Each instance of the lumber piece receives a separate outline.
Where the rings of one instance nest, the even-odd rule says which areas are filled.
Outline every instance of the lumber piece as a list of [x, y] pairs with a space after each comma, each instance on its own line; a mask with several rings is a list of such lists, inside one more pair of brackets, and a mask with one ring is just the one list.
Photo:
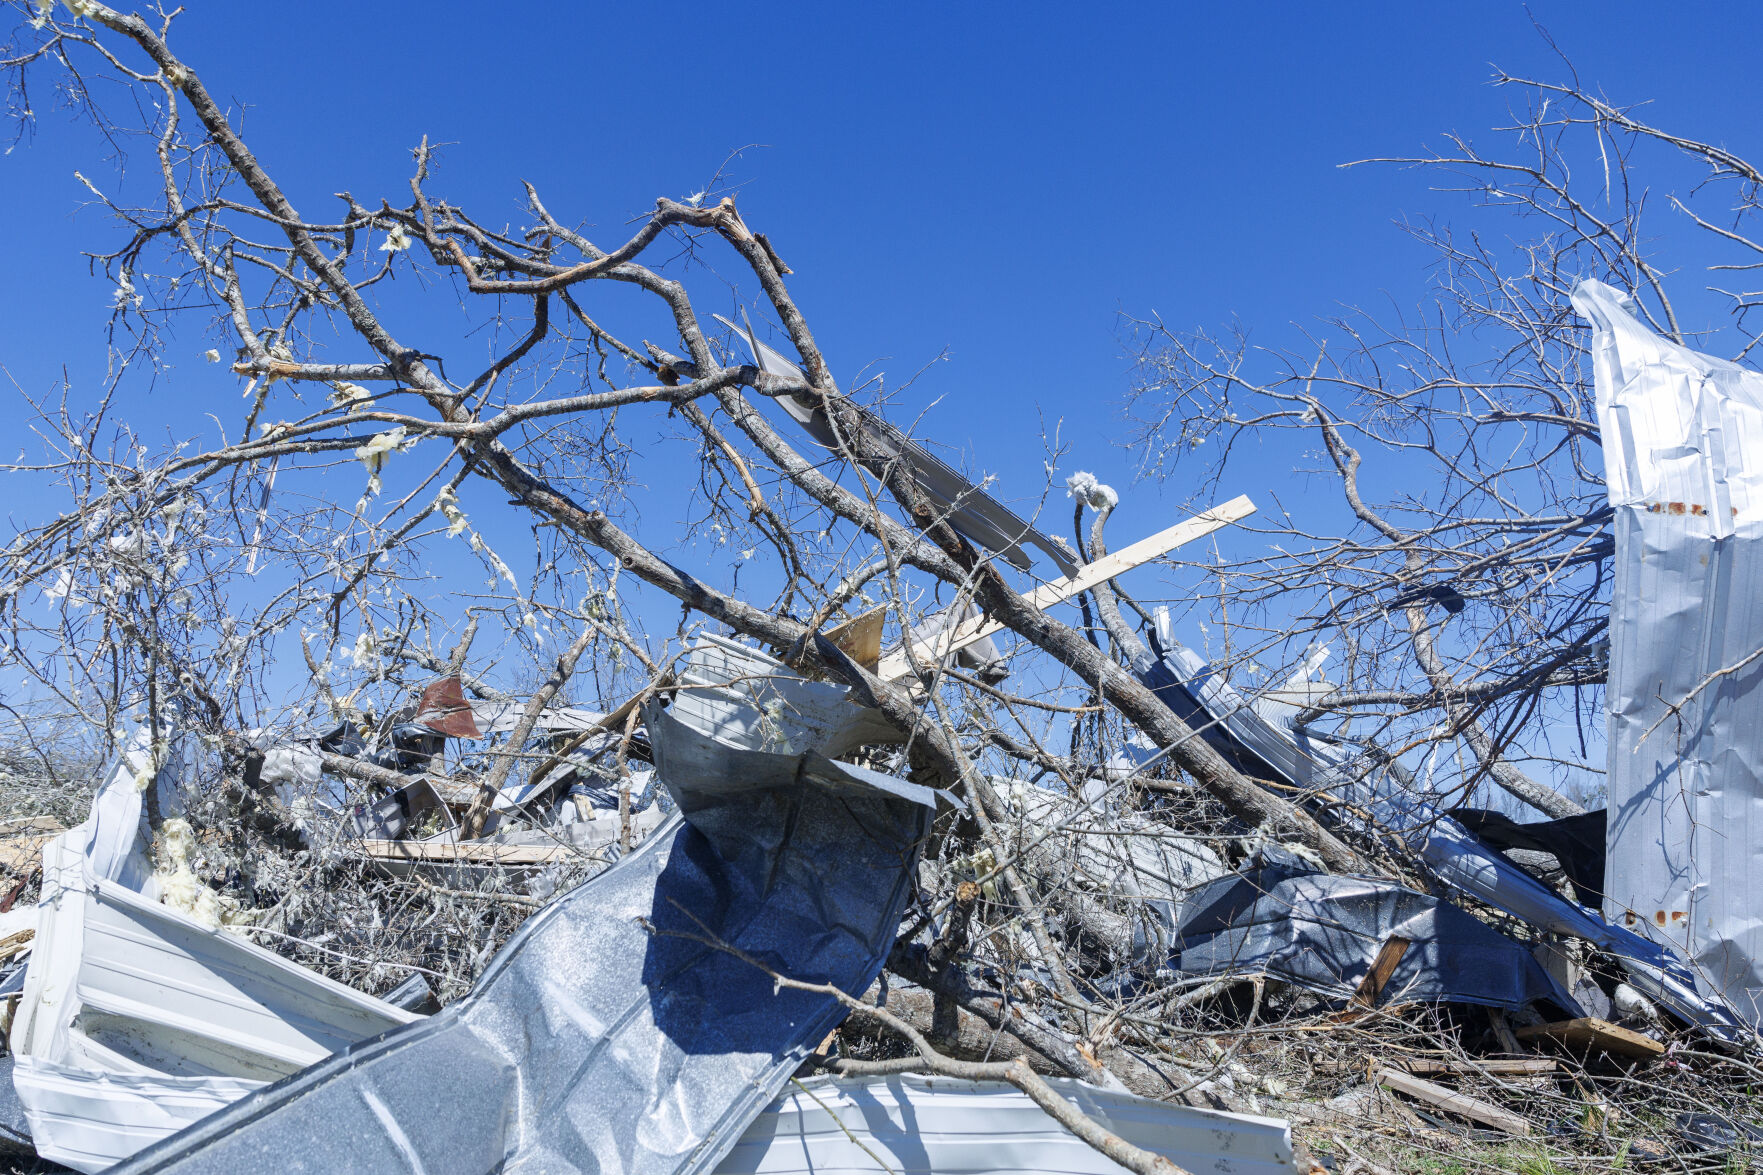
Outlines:
[[1561, 1071], [1561, 1064], [1553, 1058], [1545, 1057], [1455, 1059], [1449, 1058], [1401, 1057], [1367, 1059], [1361, 1057], [1350, 1061], [1322, 1061], [1317, 1064], [1318, 1071], [1334, 1073], [1363, 1073], [1381, 1068], [1396, 1069], [1418, 1075], [1517, 1077], [1547, 1075]]
[[1381, 945], [1379, 951], [1367, 973], [1358, 986], [1348, 1006], [1355, 1008], [1369, 1008], [1374, 1007], [1380, 994], [1403, 957], [1410, 944], [1409, 939], [1396, 935], [1390, 935]]
[[[1240, 496], [1081, 567], [1075, 576], [1043, 585], [1025, 595], [1025, 600], [1038, 610], [1071, 598], [1181, 546], [1251, 515], [1256, 508], [1248, 496]], [[919, 664], [934, 664], [954, 652], [1003, 629], [1002, 624], [982, 616], [965, 620], [912, 647]], [[910, 675], [913, 662], [903, 648], [881, 658], [875, 674], [885, 681], [898, 681]]]
[[571, 845], [525, 845], [488, 842], [475, 843], [471, 842], [459, 843], [365, 839], [356, 843], [367, 857], [382, 860], [450, 864], [518, 865], [543, 865], [565, 860], [581, 854], [581, 850]]
[[1588, 1017], [1525, 1027], [1516, 1030], [1515, 1035], [1519, 1040], [1547, 1038], [1577, 1051], [1601, 1051], [1648, 1060], [1663, 1054], [1665, 1047], [1663, 1043], [1643, 1034], [1597, 1018]]
[[873, 673], [877, 669], [881, 655], [881, 641], [888, 605], [880, 605], [825, 632], [826, 637], [855, 662]]
[[1523, 1058], [1488, 1058], [1465, 1061], [1413, 1059], [1387, 1064], [1392, 1068], [1400, 1068], [1412, 1074], [1423, 1074], [1469, 1076], [1481, 1075], [1500, 1076], [1525, 1076], [1544, 1075], [1557, 1072], [1561, 1066], [1552, 1058], [1527, 1057]]
[[1384, 1067], [1377, 1070], [1374, 1076], [1376, 1082], [1386, 1088], [1426, 1102], [1453, 1115], [1471, 1120], [1520, 1137], [1528, 1137], [1531, 1133], [1530, 1124], [1521, 1117], [1492, 1104], [1434, 1083], [1397, 1069]]

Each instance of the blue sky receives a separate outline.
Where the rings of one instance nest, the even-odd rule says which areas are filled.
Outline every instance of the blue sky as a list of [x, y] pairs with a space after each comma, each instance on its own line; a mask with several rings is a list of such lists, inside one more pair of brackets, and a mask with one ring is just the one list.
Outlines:
[[[437, 2], [279, 6], [195, 1], [179, 21], [173, 43], [216, 93], [247, 106], [243, 126], [256, 151], [309, 217], [329, 216], [335, 190], [405, 202], [410, 149], [424, 134], [445, 145], [434, 189], [485, 218], [521, 219], [521, 179], [533, 180], [554, 212], [614, 240], [661, 195], [682, 197], [703, 187], [733, 150], [758, 143], [727, 166], [748, 224], [769, 235], [796, 274], [791, 285], [844, 385], [879, 367], [896, 383], [942, 353], [948, 356], [902, 394], [897, 414], [963, 451], [974, 467], [1002, 474], [1006, 498], [1040, 491], [1041, 428], [1056, 424], [1073, 452], [1060, 471], [1088, 467], [1119, 486], [1132, 480], [1118, 409], [1128, 375], [1118, 316], [1156, 312], [1174, 326], [1215, 326], [1240, 317], [1268, 344], [1341, 305], [1421, 296], [1425, 256], [1391, 221], [1459, 210], [1411, 171], [1336, 166], [1367, 155], [1414, 153], [1450, 129], [1488, 140], [1508, 97], [1486, 85], [1492, 67], [1559, 78], [1564, 69], [1529, 23], [1534, 13], [1589, 80], [1622, 101], [1652, 99], [1652, 119], [1748, 151], [1763, 119], [1746, 92], [1763, 40], [1751, 7], [1482, 3], [1451, 5], [611, 5], [493, 6]], [[82, 395], [99, 379], [112, 282], [89, 275], [82, 251], [115, 247], [116, 227], [90, 210], [73, 170], [104, 182], [103, 144], [40, 93], [36, 129], [0, 163], [9, 273], [0, 286], [0, 366], [26, 391], [43, 392], [67, 370]], [[237, 382], [196, 358], [210, 342], [190, 334], [186, 367], [132, 400], [123, 415], [198, 431], [209, 409], [237, 415]], [[1168, 524], [1189, 486], [1132, 492], [1114, 528], [1117, 543]], [[664, 467], [646, 465], [645, 536], [660, 545], [684, 506]], [[1302, 492], [1283, 456], [1229, 492]], [[21, 523], [54, 505], [15, 491], [8, 508]]]

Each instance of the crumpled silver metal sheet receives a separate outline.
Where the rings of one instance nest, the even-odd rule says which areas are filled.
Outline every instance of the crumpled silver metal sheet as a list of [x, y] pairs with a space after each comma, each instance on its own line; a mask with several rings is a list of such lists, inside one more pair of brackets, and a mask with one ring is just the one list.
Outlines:
[[1620, 959], [1633, 987], [1688, 1022], [1723, 1040], [1737, 1044], [1752, 1035], [1727, 1007], [1703, 994], [1693, 973], [1664, 947], [1609, 923], [1592, 911], [1575, 905], [1552, 891], [1513, 862], [1488, 849], [1455, 820], [1447, 817], [1436, 821], [1422, 855], [1443, 882], [1544, 930], [1587, 940]]
[[[788, 669], [747, 649], [742, 675], [773, 683], [796, 704], [825, 711], [787, 725], [792, 735], [819, 730], [817, 743], [767, 750], [759, 734], [780, 729], [776, 714], [744, 724], [756, 737], [741, 745], [653, 706], [645, 715], [661, 778], [681, 809], [637, 850], [528, 921], [492, 962], [470, 995], [428, 1020], [363, 1043], [223, 1110], [118, 1169], [136, 1172], [349, 1171], [392, 1173], [576, 1172], [683, 1175], [710, 1170], [845, 1011], [832, 996], [778, 987], [770, 974], [702, 940], [707, 937], [732, 945], [785, 975], [861, 993], [878, 973], [896, 932], [936, 793], [928, 789], [830, 760], [820, 750], [876, 716], [845, 701], [837, 686], [792, 691]], [[725, 664], [742, 660], [720, 641], [713, 651]]]
[[1734, 669], [1763, 649], [1763, 376], [1663, 339], [1632, 316], [1621, 293], [1593, 280], [1574, 289], [1573, 306], [1591, 322], [1597, 405], [1616, 546], [1610, 625], [1608, 775], [1609, 823], [1605, 913], [1609, 920], [1671, 945], [1754, 1027], [1763, 1028], [1763, 919], [1754, 885], [1763, 874], [1763, 657]]
[[1205, 886], [1184, 905], [1178, 932], [1179, 970], [1192, 975], [1267, 974], [1330, 997], [1352, 996], [1387, 938], [1398, 935], [1411, 943], [1383, 988], [1379, 1003], [1407, 1000], [1460, 1002], [1514, 1009], [1544, 998], [1575, 1017], [1584, 1014], [1574, 999], [1554, 982], [1525, 948], [1465, 912], [1426, 894], [1373, 878], [1325, 874], [1275, 844], [1261, 847], [1251, 867]]

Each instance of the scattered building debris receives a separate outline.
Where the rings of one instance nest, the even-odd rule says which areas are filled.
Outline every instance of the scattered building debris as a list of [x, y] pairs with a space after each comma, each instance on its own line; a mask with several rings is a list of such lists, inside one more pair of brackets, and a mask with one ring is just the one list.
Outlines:
[[[1543, 1000], [1576, 1014], [1579, 1005], [1553, 982], [1525, 948], [1461, 910], [1428, 895], [1381, 880], [1328, 874], [1286, 850], [1272, 844], [1261, 847], [1246, 869], [1202, 888], [1185, 905], [1177, 931], [1178, 969], [1188, 975], [1270, 975], [1324, 995], [1372, 1005], [1406, 1001], [1450, 1002], [1519, 1010]], [[1385, 950], [1395, 941], [1404, 944], [1399, 950]]]
[[661, 778], [678, 811], [631, 854], [528, 920], [468, 996], [412, 1029], [360, 1044], [207, 1118], [143, 1159], [137, 1170], [235, 1172], [294, 1152], [316, 1169], [497, 1171], [529, 1163], [550, 1171], [690, 1172], [710, 1170], [845, 1012], [836, 997], [779, 986], [773, 975], [811, 976], [847, 991], [863, 991], [882, 966], [910, 888], [914, 852], [938, 800], [931, 790], [832, 757], [864, 745], [904, 740], [877, 712], [851, 704], [846, 688], [804, 681], [779, 663], [731, 641], [708, 639], [692, 653], [671, 706], [653, 699], [643, 713]]
[[143, 800], [154, 788], [162, 805], [174, 804], [187, 749], [181, 742], [154, 746], [144, 730], [118, 756], [99, 788], [89, 820], [47, 844], [37, 932], [10, 1035], [14, 1083], [37, 1154], [83, 1171], [98, 1172], [271, 1082], [293, 1074], [346, 1046], [418, 1017], [283, 959], [224, 930], [214, 910], [186, 901], [192, 912], [174, 908], [176, 876], [155, 867]]
[[[914, 1074], [894, 1035], [900, 1022], [976, 1064], [1005, 1059], [1041, 1073], [1107, 1137], [1195, 1172], [1296, 1172], [1290, 1118], [1336, 1124], [1380, 1106], [1411, 1132], [1478, 1128], [1534, 1140], [1557, 1124], [1513, 1104], [1512, 1093], [1558, 1095], [1582, 1129], [1611, 1127], [1596, 1067], [1661, 1059], [1687, 1033], [1730, 1051], [1755, 1047], [1750, 1027], [1674, 949], [1588, 909], [1607, 888], [1600, 812], [1530, 825], [1474, 808], [1434, 817], [1417, 853], [1384, 836], [1389, 875], [1343, 875], [1266, 832], [1179, 805], [1194, 794], [1163, 773], [1164, 752], [1131, 744], [1063, 788], [1007, 777], [944, 793], [909, 781], [911, 736], [845, 686], [815, 681], [740, 641], [706, 634], [613, 714], [475, 692], [456, 669], [426, 684], [397, 714], [351, 717], [324, 734], [280, 739], [261, 752], [257, 777], [289, 808], [316, 797], [325, 815], [299, 825], [300, 848], [426, 896], [510, 905], [526, 920], [479, 966], [469, 992], [445, 1002], [420, 972], [377, 999], [250, 942], [251, 922], [194, 873], [180, 784], [192, 740], [136, 738], [110, 768], [82, 826], [14, 825], [0, 846], [16, 899], [41, 871], [38, 903], [0, 915], [0, 997], [12, 1014], [0, 1143], [87, 1171], [226, 1172], [263, 1167], [374, 1170], [807, 1171], [854, 1165], [927, 1172], [1122, 1169], [1013, 1084]], [[1332, 695], [1320, 646], [1280, 685], [1247, 695], [1175, 638], [1160, 612], [1135, 672], [1243, 775], [1338, 810], [1354, 790], [1365, 747], [1315, 735], [1303, 716]], [[828, 638], [886, 682], [953, 660], [990, 685], [1004, 678], [997, 623], [966, 606], [945, 611], [886, 651], [879, 609], [832, 630]], [[1428, 1019], [1454, 1052], [1391, 1047], [1304, 1061], [1302, 1076], [1255, 1079], [1241, 1062], [1273, 1015], [1302, 1037], [1382, 1033]], [[1032, 597], [1048, 607], [1253, 511], [1245, 497], [1070, 572]], [[1366, 1083], [1306, 1106], [1291, 1085], [1333, 1074]], [[1163, 1025], [1197, 1015], [1208, 1051], [1182, 1049]], [[1056, 1027], [1075, 1016], [1097, 1025], [1087, 1040]], [[1382, 837], [1376, 811], [1358, 809], [1358, 826]]]
[[1384, 1087], [1423, 1101], [1453, 1114], [1518, 1137], [1527, 1137], [1533, 1132], [1530, 1124], [1522, 1117], [1488, 1103], [1415, 1076], [1408, 1072], [1394, 1068], [1379, 1068], [1374, 1075], [1375, 1081]]
[[1593, 1050], [1649, 1060], [1665, 1053], [1664, 1043], [1641, 1034], [1597, 1018], [1577, 1018], [1566, 1021], [1534, 1025], [1518, 1030], [1517, 1035], [1521, 1041], [1543, 1038], [1559, 1042], [1570, 1049], [1582, 1053]]

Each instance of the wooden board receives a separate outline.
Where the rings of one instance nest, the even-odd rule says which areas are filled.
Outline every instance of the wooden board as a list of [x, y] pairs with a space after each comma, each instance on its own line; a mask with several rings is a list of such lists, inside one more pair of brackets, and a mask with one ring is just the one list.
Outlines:
[[32, 871], [40, 864], [42, 848], [66, 829], [57, 821], [48, 817], [36, 817], [6, 822], [0, 826], [0, 868], [13, 875]]
[[888, 605], [881, 605], [827, 631], [824, 635], [854, 661], [872, 673], [876, 670], [880, 660], [882, 636]]
[[[1078, 575], [1043, 585], [1024, 596], [1025, 601], [1038, 610], [1073, 597], [1187, 543], [1203, 537], [1253, 514], [1256, 508], [1248, 496], [1240, 496], [1080, 568]], [[914, 646], [913, 653], [920, 665], [933, 665], [954, 652], [1003, 629], [1005, 625], [982, 616], [966, 619], [932, 638]], [[911, 675], [912, 661], [903, 648], [881, 659], [875, 672], [883, 681], [897, 681]]]
[[1416, 1074], [1523, 1076], [1550, 1074], [1559, 1071], [1559, 1064], [1553, 1058], [1479, 1058], [1468, 1061], [1411, 1059], [1385, 1063], [1385, 1067], [1401, 1069]]
[[1580, 1052], [1595, 1050], [1648, 1060], [1664, 1053], [1666, 1045], [1641, 1033], [1595, 1018], [1580, 1018], [1571, 1020], [1531, 1026], [1516, 1030], [1515, 1035], [1519, 1040], [1547, 1038]]
[[358, 842], [363, 853], [373, 859], [413, 862], [487, 864], [515, 866], [543, 865], [566, 860], [582, 851], [568, 845], [521, 845], [490, 843], [455, 843], [366, 839]]
[[1342, 1073], [1362, 1073], [1385, 1069], [1393, 1069], [1419, 1075], [1471, 1076], [1483, 1075], [1515, 1077], [1546, 1075], [1561, 1071], [1561, 1064], [1554, 1059], [1545, 1057], [1503, 1058], [1468, 1058], [1464, 1059], [1411, 1057], [1361, 1058], [1349, 1061], [1318, 1061], [1315, 1067], [1319, 1072]]
[[1350, 1007], [1365, 1008], [1374, 1007], [1380, 994], [1410, 945], [1409, 940], [1400, 936], [1392, 935], [1385, 940], [1367, 973], [1358, 986], [1350, 1002]]
[[1428, 1103], [1449, 1113], [1522, 1137], [1530, 1136], [1531, 1128], [1526, 1120], [1497, 1106], [1425, 1080], [1397, 1069], [1381, 1068], [1374, 1074], [1374, 1080], [1384, 1087]]

